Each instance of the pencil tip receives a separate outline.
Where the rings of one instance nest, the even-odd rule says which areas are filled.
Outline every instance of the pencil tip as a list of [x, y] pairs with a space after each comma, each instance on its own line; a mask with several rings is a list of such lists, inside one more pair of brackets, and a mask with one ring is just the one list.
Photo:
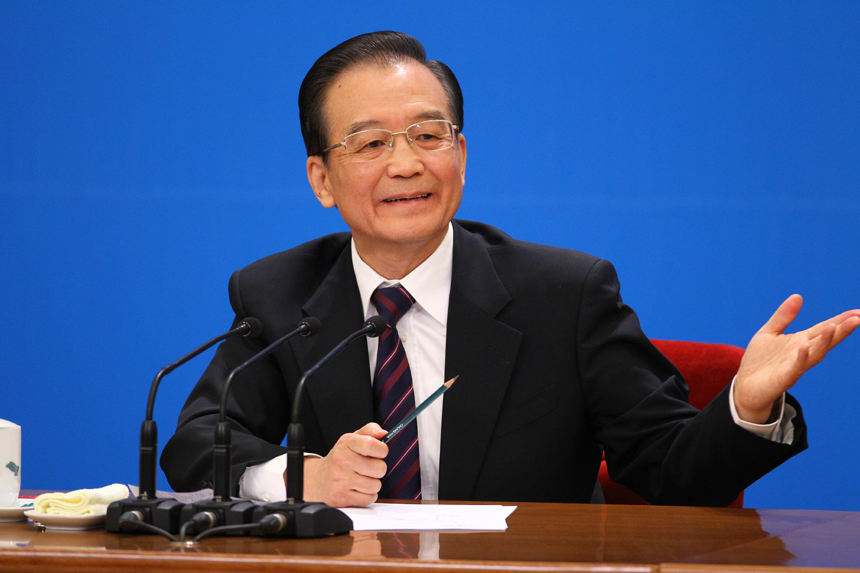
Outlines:
[[448, 381], [444, 383], [445, 386], [449, 388], [450, 388], [453, 383], [459, 378], [459, 375], [456, 375]]

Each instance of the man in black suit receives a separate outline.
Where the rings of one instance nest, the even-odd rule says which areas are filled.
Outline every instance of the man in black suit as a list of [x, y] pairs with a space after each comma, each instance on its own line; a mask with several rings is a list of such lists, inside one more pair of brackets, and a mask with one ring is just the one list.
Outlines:
[[[221, 388], [229, 371], [309, 315], [321, 319], [322, 331], [316, 338], [295, 339], [234, 382], [228, 413], [233, 427], [234, 480], [242, 495], [264, 499], [283, 498], [283, 439], [289, 420], [290, 400], [300, 375], [375, 311], [370, 298], [377, 286], [402, 286], [416, 302], [395, 325], [407, 354], [416, 404], [451, 376], [461, 375], [449, 392], [418, 419], [416, 440], [420, 454], [420, 482], [423, 499], [586, 502], [591, 499], [602, 446], [612, 477], [653, 502], [704, 505], [726, 504], [762, 474], [806, 447], [805, 427], [798, 404], [784, 391], [860, 324], [860, 311], [849, 311], [800, 333], [782, 334], [803, 303], [797, 294], [787, 299], [751, 341], [735, 382], [700, 413], [687, 403], [687, 387], [673, 366], [647, 341], [632, 310], [622, 303], [613, 266], [583, 253], [515, 241], [491, 226], [454, 220], [465, 180], [466, 141], [462, 133], [462, 96], [456, 78], [444, 64], [426, 60], [422, 45], [405, 34], [382, 32], [355, 37], [320, 57], [307, 76], [298, 95], [310, 185], [324, 208], [337, 207], [352, 233], [327, 236], [257, 262], [232, 275], [229, 296], [238, 321], [248, 315], [261, 319], [265, 328], [260, 340], [231, 339], [223, 343], [183, 409], [177, 431], [164, 450], [162, 465], [174, 489], [196, 489], [211, 479], [211, 445]], [[308, 451], [320, 455], [305, 462], [305, 498], [340, 506], [374, 502], [392, 464], [381, 438], [387, 433], [375, 421], [371, 365], [377, 362], [376, 340], [353, 345], [310, 381], [302, 413]]]

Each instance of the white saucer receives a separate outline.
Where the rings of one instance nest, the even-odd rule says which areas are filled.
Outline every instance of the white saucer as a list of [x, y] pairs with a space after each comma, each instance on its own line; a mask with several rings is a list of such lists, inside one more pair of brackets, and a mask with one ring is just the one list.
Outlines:
[[44, 514], [36, 513], [35, 510], [24, 511], [24, 515], [35, 525], [40, 525], [49, 530], [62, 531], [79, 531], [100, 528], [106, 519], [106, 514], [88, 515], [66, 515]]
[[23, 521], [25, 518], [24, 512], [33, 507], [33, 499], [22, 498], [18, 498], [11, 507], [0, 507], [0, 523], [5, 523]]

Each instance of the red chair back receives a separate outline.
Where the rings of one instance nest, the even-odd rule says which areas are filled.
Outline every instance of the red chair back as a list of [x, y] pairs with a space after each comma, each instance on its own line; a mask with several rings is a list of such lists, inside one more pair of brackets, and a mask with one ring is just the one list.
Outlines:
[[[669, 340], [652, 340], [652, 342], [679, 370], [690, 387], [689, 401], [695, 407], [701, 409], [705, 406], [726, 386], [730, 383], [737, 372], [745, 349], [731, 345]], [[606, 503], [634, 505], [644, 505], [649, 503], [628, 488], [611, 480], [604, 459], [599, 470], [599, 478]], [[737, 498], [729, 507], [743, 507], [743, 491]]]

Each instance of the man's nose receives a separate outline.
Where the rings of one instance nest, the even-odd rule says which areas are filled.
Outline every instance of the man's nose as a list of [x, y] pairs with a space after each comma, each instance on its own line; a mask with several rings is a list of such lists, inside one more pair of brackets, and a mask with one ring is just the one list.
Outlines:
[[413, 143], [410, 139], [406, 131], [396, 132], [392, 133], [389, 141], [388, 150], [389, 152], [393, 152], [396, 145], [397, 136], [403, 135], [405, 140], [408, 147], [413, 147]]
[[[387, 172], [390, 178], [398, 176], [405, 177], [411, 176], [423, 172], [424, 166], [418, 151], [413, 144], [411, 144], [405, 132], [400, 132], [392, 135], [392, 139], [389, 147], [390, 151], [387, 158]], [[404, 138], [400, 141], [396, 141], [401, 134]]]

